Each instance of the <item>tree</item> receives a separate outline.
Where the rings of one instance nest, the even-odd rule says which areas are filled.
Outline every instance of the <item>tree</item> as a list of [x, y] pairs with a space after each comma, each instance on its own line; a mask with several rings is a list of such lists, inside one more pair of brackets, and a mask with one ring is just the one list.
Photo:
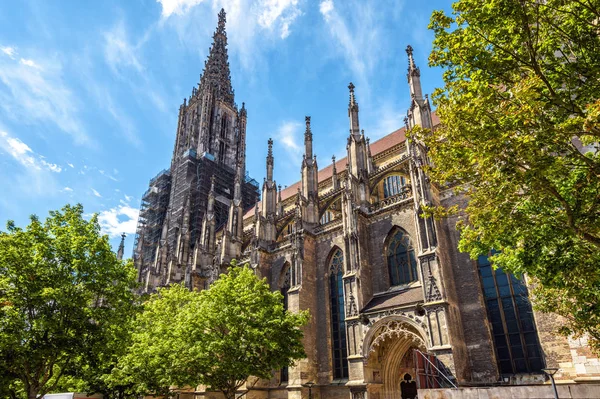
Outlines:
[[83, 377], [86, 371], [96, 371], [116, 354], [110, 350], [120, 346], [114, 343], [127, 334], [127, 323], [134, 305], [132, 289], [135, 282], [135, 271], [131, 262], [119, 261], [111, 249], [107, 236], [101, 236], [96, 214], [88, 221], [83, 218], [83, 207], [66, 205], [61, 211], [52, 211], [43, 224], [36, 216], [31, 216], [29, 225], [23, 230], [9, 220], [6, 232], [0, 232], [0, 373], [1, 393], [6, 393], [15, 398], [21, 395], [35, 399], [60, 386], [67, 376]]
[[273, 370], [292, 365], [294, 361], [306, 357], [302, 343], [303, 333], [301, 328], [308, 320], [308, 313], [291, 314], [284, 309], [281, 294], [277, 291], [272, 293], [265, 279], [260, 280], [248, 267], [237, 267], [232, 265], [209, 289], [200, 292], [187, 290], [183, 285], [177, 285], [159, 289], [148, 301], [142, 314], [138, 317], [129, 353], [122, 359], [114, 373], [115, 380], [137, 384], [132, 393], [169, 395], [178, 388], [193, 387], [203, 384], [220, 391], [229, 399], [234, 398], [237, 390], [252, 376], [260, 378], [270, 378]]
[[[445, 87], [434, 92], [434, 102], [442, 126], [432, 131], [413, 129], [412, 138], [423, 141], [434, 166], [428, 171], [436, 184], [449, 186], [470, 199], [458, 224], [461, 234], [459, 249], [470, 253], [473, 258], [493, 250], [492, 264], [519, 275], [525, 273], [533, 280], [535, 305], [540, 309], [558, 313], [569, 321], [561, 331], [566, 334], [588, 334], [593, 347], [600, 351], [600, 161], [597, 144], [600, 137], [600, 24], [600, 3], [596, 0], [459, 0], [453, 4], [452, 17], [438, 10], [432, 14], [430, 27], [436, 33], [429, 65], [443, 67]], [[449, 210], [434, 209], [441, 216], [447, 215]]]

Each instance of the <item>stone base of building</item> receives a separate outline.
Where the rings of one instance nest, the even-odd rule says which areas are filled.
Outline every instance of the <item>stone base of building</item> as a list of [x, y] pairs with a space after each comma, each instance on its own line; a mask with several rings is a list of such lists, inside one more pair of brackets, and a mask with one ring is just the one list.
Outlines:
[[[541, 399], [554, 399], [555, 395], [551, 384], [545, 384], [541, 385], [515, 386], [480, 387], [447, 389], [427, 389], [418, 391], [418, 399], [490, 399], [494, 398], [511, 399], [521, 399], [530, 398]], [[600, 398], [600, 383], [575, 384], [557, 384], [558, 397], [562, 399], [587, 399]]]

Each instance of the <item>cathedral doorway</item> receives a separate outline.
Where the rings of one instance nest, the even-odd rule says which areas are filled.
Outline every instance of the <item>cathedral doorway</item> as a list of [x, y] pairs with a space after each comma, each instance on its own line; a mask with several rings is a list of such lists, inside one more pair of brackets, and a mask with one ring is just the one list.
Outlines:
[[367, 348], [365, 367], [365, 375], [371, 386], [373, 396], [382, 399], [411, 399], [416, 398], [417, 386], [416, 382], [417, 368], [415, 364], [414, 349], [425, 351], [426, 347], [422, 331], [411, 322], [402, 320], [396, 317], [387, 320], [383, 319], [373, 325], [367, 334], [364, 343]]

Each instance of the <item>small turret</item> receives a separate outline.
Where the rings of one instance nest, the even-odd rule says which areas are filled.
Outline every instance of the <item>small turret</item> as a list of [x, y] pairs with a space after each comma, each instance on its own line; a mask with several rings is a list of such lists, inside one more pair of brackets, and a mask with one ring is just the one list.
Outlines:
[[355, 87], [351, 81], [348, 87], [350, 92], [349, 99], [349, 103], [348, 114], [350, 121], [350, 133], [357, 138], [360, 134], [359, 121], [358, 113], [359, 115], [359, 108], [358, 104], [356, 100], [354, 91]]
[[123, 259], [124, 251], [124, 243], [126, 235], [127, 234], [123, 233], [121, 235], [121, 241], [118, 248], [117, 254], [117, 258], [118, 260], [122, 260]]

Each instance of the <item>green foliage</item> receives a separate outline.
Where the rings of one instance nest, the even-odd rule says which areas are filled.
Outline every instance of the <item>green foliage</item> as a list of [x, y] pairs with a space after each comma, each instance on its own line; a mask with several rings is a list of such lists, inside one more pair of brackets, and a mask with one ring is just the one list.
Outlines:
[[293, 361], [305, 357], [302, 341], [303, 334], [301, 328], [308, 320], [308, 313], [292, 314], [283, 309], [281, 293], [271, 291], [265, 279], [259, 280], [249, 268], [231, 266], [228, 273], [222, 275], [209, 289], [200, 292], [188, 290], [180, 285], [162, 288], [146, 302], [144, 312], [138, 316], [129, 353], [123, 357], [112, 377], [117, 381], [135, 384], [131, 393], [171, 395], [176, 388], [193, 387], [204, 384], [223, 392], [227, 398], [234, 398], [235, 392], [251, 376], [269, 379], [273, 370], [291, 365]]
[[[600, 350], [600, 160], [596, 145], [600, 138], [600, 2], [595, 0], [460, 0], [453, 4], [452, 17], [439, 11], [433, 12], [430, 27], [436, 34], [429, 64], [444, 68], [445, 87], [434, 92], [434, 101], [442, 126], [432, 132], [414, 128], [411, 136], [425, 142], [434, 165], [428, 172], [436, 183], [450, 186], [470, 199], [459, 224], [461, 235], [460, 248], [475, 257], [493, 248], [498, 251], [491, 259], [495, 265], [517, 274], [526, 273], [535, 279], [536, 307], [566, 316], [568, 323], [561, 331], [566, 334], [589, 334], [591, 346]], [[596, 146], [589, 152], [582, 151], [581, 144]]]
[[96, 216], [87, 221], [83, 218], [82, 205], [66, 206], [60, 211], [52, 211], [43, 224], [35, 215], [26, 229], [21, 229], [8, 221], [6, 232], [0, 232], [0, 377], [0, 393], [9, 396], [35, 398], [69, 383], [71, 386], [101, 389], [103, 372], [115, 361], [123, 341], [128, 336], [127, 325], [134, 309], [133, 292], [135, 273], [132, 263], [119, 261], [111, 249], [107, 236], [102, 236]]

